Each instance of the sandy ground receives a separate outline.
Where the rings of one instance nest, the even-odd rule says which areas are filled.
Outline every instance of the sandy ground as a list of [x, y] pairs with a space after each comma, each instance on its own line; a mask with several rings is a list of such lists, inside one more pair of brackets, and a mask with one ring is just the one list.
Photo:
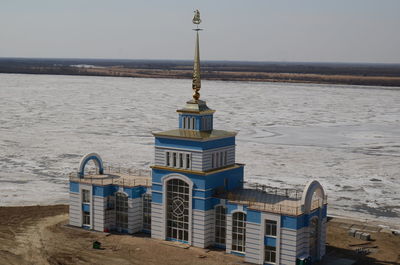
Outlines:
[[[243, 259], [217, 250], [205, 250], [193, 247], [187, 248], [173, 243], [155, 240], [143, 235], [132, 236], [128, 235], [108, 235], [103, 233], [91, 232], [66, 226], [68, 217], [68, 206], [62, 205], [49, 206], [7, 207], [0, 208], [0, 264], [167, 264], [190, 264], [194, 265], [201, 264], [244, 264]], [[400, 264], [400, 237], [383, 231], [379, 232], [378, 228], [349, 220], [333, 219], [329, 222], [328, 237], [328, 247], [327, 251], [330, 257], [356, 259], [358, 264]], [[346, 235], [349, 227], [358, 228], [371, 231], [372, 241], [367, 245], [362, 246], [370, 249], [371, 253], [367, 255], [356, 254], [355, 249], [361, 247], [350, 245], [366, 243]], [[97, 250], [91, 248], [92, 244], [96, 240], [101, 242], [103, 249]]]

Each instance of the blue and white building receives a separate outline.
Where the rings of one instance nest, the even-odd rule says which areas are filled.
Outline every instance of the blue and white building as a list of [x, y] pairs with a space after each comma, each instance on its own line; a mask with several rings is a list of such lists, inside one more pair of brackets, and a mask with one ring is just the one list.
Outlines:
[[[214, 129], [213, 124], [215, 111], [209, 108], [205, 101], [200, 100], [200, 71], [199, 38], [197, 30], [193, 80], [194, 96], [182, 108], [177, 110], [178, 115], [177, 129], [153, 133], [155, 140], [155, 151], [154, 164], [151, 168], [151, 176], [141, 176], [132, 172], [111, 172], [103, 167], [103, 162], [98, 154], [92, 153], [83, 157], [76, 175], [70, 177], [70, 225], [98, 231], [116, 231], [131, 234], [143, 231], [151, 234], [153, 239], [176, 241], [200, 248], [215, 247], [225, 249], [227, 253], [243, 256], [245, 261], [256, 264], [307, 264], [321, 259], [325, 253], [327, 210], [327, 199], [324, 189], [318, 181], [313, 180], [306, 184], [302, 190], [293, 190], [269, 187], [264, 185], [247, 185], [244, 181], [244, 164], [237, 163], [235, 158], [236, 132]], [[95, 174], [85, 175], [84, 171], [86, 163], [93, 160], [98, 168]]]

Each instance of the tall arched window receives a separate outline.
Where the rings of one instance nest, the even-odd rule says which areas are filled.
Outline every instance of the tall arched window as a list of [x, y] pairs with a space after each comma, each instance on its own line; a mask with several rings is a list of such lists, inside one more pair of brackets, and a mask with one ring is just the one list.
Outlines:
[[116, 196], [116, 225], [117, 229], [127, 229], [128, 227], [128, 196], [125, 194], [117, 191]]
[[143, 197], [143, 229], [146, 230], [151, 230], [151, 206], [152, 198], [151, 194], [144, 194]]
[[188, 242], [189, 238], [189, 185], [182, 180], [178, 179], [172, 179], [167, 182], [167, 238], [171, 240], [176, 240]]
[[223, 206], [217, 206], [215, 209], [215, 243], [219, 245], [225, 245], [226, 243], [226, 208]]
[[232, 215], [232, 250], [235, 251], [241, 252], [245, 252], [246, 231], [246, 214], [242, 212], [237, 212]]

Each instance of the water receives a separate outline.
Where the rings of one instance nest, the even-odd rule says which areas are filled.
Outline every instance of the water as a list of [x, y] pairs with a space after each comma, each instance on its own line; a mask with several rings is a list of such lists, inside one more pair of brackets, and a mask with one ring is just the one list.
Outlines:
[[[215, 128], [240, 131], [237, 137], [237, 161], [246, 164], [245, 172], [247, 180], [283, 187], [293, 187], [304, 184], [311, 178], [317, 179], [326, 187], [329, 198], [329, 213], [362, 218], [377, 219], [395, 224], [400, 224], [400, 89], [386, 89], [382, 87], [365, 87], [326, 85], [203, 81], [202, 99], [206, 99], [209, 107], [217, 110], [215, 117]], [[18, 75], [0, 74], [0, 205], [22, 205], [68, 203], [68, 181], [66, 174], [76, 169], [81, 155], [90, 152], [98, 152], [106, 162], [120, 167], [148, 169], [153, 160], [153, 138], [150, 132], [176, 128], [177, 124], [177, 109], [182, 107], [192, 94], [190, 80], [147, 79], [34, 75]]]

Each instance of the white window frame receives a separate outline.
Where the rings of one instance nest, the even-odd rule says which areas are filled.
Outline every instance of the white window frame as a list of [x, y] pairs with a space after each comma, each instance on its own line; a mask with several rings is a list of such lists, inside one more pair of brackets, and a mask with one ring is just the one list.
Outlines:
[[[236, 252], [245, 253], [246, 241], [246, 232], [247, 214], [244, 212], [236, 212], [232, 213], [232, 244], [231, 249]], [[234, 217], [241, 214], [243, 215], [243, 219], [235, 219]], [[237, 225], [235, 227], [235, 221]]]
[[[226, 233], [227, 229], [226, 230], [227, 218], [227, 209], [225, 206], [221, 205], [217, 205], [215, 208], [215, 243], [218, 244], [222, 245], [226, 245], [226, 241], [227, 237]], [[223, 211], [220, 210], [223, 209]], [[221, 235], [224, 234], [223, 236]]]
[[[265, 236], [272, 237], [276, 237], [277, 235], [277, 222], [278, 221], [274, 220], [265, 219], [264, 226], [265, 224]], [[276, 233], [273, 233], [274, 232]]]
[[276, 247], [270, 246], [264, 246], [264, 263], [273, 264], [277, 263], [276, 262], [277, 256], [277, 252]]
[[90, 190], [86, 189], [83, 189], [81, 190], [82, 194], [82, 203], [90, 203], [91, 196], [90, 195]]
[[91, 224], [91, 219], [90, 212], [82, 211], [82, 225], [90, 226]]
[[144, 193], [142, 199], [143, 218], [143, 229], [147, 230], [151, 230], [151, 211], [152, 195], [149, 193]]
[[[115, 202], [116, 222], [116, 226], [120, 229], [128, 229], [128, 225], [129, 219], [128, 215], [129, 211], [129, 199], [128, 195], [122, 192], [119, 192], [115, 193]], [[124, 199], [124, 201], [118, 200], [118, 196], [119, 197]]]

